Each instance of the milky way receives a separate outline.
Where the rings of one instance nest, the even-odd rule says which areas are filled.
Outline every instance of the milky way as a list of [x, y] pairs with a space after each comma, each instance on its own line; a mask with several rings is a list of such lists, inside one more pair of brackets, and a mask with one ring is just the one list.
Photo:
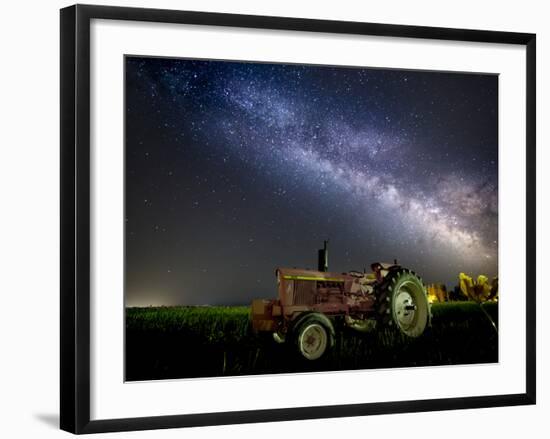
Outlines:
[[164, 304], [245, 303], [253, 297], [273, 297], [275, 289], [273, 273], [277, 266], [315, 267], [315, 252], [325, 238], [330, 240], [330, 270], [362, 269], [375, 260], [398, 260], [421, 274], [427, 282], [443, 282], [453, 288], [459, 271], [497, 275], [498, 201], [498, 77], [491, 75], [320, 66], [126, 57], [126, 296], [128, 305]]

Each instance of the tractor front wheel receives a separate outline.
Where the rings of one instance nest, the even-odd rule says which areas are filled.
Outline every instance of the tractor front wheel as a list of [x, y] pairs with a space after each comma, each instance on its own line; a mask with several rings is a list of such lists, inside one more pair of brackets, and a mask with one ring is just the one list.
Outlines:
[[305, 315], [298, 320], [294, 326], [293, 332], [294, 336], [294, 342], [298, 352], [302, 357], [308, 360], [316, 360], [321, 358], [327, 351], [333, 347], [335, 338], [335, 333], [333, 325], [327, 317], [318, 313], [311, 313]]

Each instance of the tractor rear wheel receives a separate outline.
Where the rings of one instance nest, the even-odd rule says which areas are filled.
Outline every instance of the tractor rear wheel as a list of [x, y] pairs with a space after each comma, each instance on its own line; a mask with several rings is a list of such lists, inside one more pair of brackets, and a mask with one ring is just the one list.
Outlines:
[[320, 358], [333, 347], [335, 338], [335, 333], [333, 325], [327, 317], [319, 313], [309, 313], [299, 317], [294, 326], [293, 331], [294, 344], [299, 354], [307, 360], [316, 360]]
[[430, 306], [427, 297], [425, 288], [421, 280], [414, 272], [404, 269], [389, 274], [387, 279], [384, 280], [383, 286], [378, 298], [379, 304], [379, 312], [387, 323], [395, 325], [402, 333], [410, 337], [418, 337], [423, 333], [430, 320], [431, 315]]

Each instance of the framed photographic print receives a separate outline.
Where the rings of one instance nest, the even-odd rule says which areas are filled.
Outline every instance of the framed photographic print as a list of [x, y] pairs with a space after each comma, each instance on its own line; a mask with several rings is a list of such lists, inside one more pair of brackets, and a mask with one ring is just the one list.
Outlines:
[[533, 34], [196, 12], [78, 5], [61, 10], [61, 428], [74, 433], [85, 433], [515, 405], [535, 404], [535, 38]]

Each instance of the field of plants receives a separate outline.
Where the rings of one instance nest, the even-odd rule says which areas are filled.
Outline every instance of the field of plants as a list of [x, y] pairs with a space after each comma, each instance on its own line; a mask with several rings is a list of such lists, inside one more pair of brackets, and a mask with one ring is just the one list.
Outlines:
[[[346, 328], [337, 328], [336, 346], [324, 359], [312, 362], [300, 359], [287, 345], [277, 345], [270, 336], [253, 334], [250, 327], [248, 307], [166, 307], [126, 308], [126, 381], [142, 380], [300, 372], [460, 364], [498, 362], [498, 335], [479, 304], [472, 302], [449, 302], [432, 305], [432, 324], [420, 338], [410, 339], [389, 328], [378, 330], [365, 335]], [[484, 303], [483, 308], [498, 326], [498, 303]]]

